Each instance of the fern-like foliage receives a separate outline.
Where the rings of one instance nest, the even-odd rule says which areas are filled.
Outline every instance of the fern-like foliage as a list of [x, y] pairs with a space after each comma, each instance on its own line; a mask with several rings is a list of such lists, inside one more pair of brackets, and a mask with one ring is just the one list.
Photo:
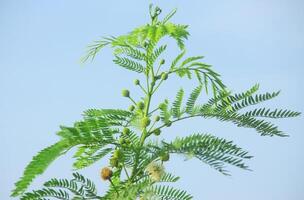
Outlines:
[[169, 144], [164, 142], [164, 146], [166, 150], [172, 153], [184, 154], [191, 157], [195, 157], [217, 170], [226, 175], [228, 175], [228, 171], [225, 168], [225, 164], [227, 164], [244, 169], [248, 169], [248, 166], [244, 165], [243, 159], [249, 159], [253, 157], [249, 156], [247, 151], [242, 150], [241, 148], [236, 146], [232, 141], [228, 141], [208, 134], [196, 134], [181, 138], [177, 138]]
[[[61, 126], [57, 134], [61, 138], [58, 142], [39, 152], [28, 165], [13, 191], [11, 196], [21, 196], [21, 200], [44, 200], [48, 199], [81, 200], [89, 199], [110, 200], [151, 200], [155, 199], [170, 200], [189, 200], [193, 197], [183, 190], [177, 189], [172, 186], [180, 178], [165, 170], [165, 163], [170, 160], [170, 155], [175, 154], [183, 155], [189, 158], [196, 158], [225, 175], [230, 175], [228, 167], [235, 167], [246, 170], [250, 170], [245, 161], [253, 157], [246, 151], [239, 147], [231, 141], [208, 134], [192, 134], [185, 137], [177, 137], [171, 141], [158, 137], [164, 135], [163, 130], [182, 120], [199, 117], [203, 120], [213, 118], [220, 121], [235, 123], [238, 127], [253, 128], [263, 136], [288, 136], [271, 121], [265, 119], [289, 118], [299, 116], [299, 112], [283, 109], [273, 109], [262, 107], [249, 109], [278, 96], [280, 92], [257, 94], [260, 85], [255, 85], [247, 91], [233, 95], [221, 80], [219, 74], [214, 71], [211, 65], [202, 62], [203, 56], [194, 56], [186, 57], [185, 41], [188, 37], [187, 25], [175, 24], [169, 21], [177, 11], [172, 11], [162, 19], [160, 19], [161, 8], [150, 6], [150, 12], [151, 22], [143, 26], [136, 28], [127, 34], [116, 37], [107, 37], [95, 42], [90, 46], [87, 54], [83, 60], [93, 59], [100, 50], [106, 46], [110, 46], [114, 51], [114, 63], [130, 71], [136, 72], [144, 81], [137, 79], [134, 82], [144, 94], [138, 100], [131, 96], [129, 90], [123, 90], [122, 95], [130, 100], [129, 110], [119, 109], [88, 109], [83, 114], [83, 119], [70, 126]], [[26, 192], [32, 181], [44, 172], [50, 164], [72, 148], [75, 149], [73, 166], [75, 170], [86, 168], [106, 157], [110, 157], [100, 173], [102, 179], [110, 183], [108, 190], [102, 195], [98, 196], [94, 183], [78, 173], [73, 173], [73, 179], [52, 179], [44, 184], [42, 189]], [[160, 87], [174, 74], [181, 78], [196, 79], [199, 84], [186, 96], [187, 90], [180, 88], [172, 101], [166, 99], [154, 108], [153, 98]], [[170, 38], [175, 41], [180, 52], [172, 61], [165, 61], [167, 45], [162, 43], [164, 38]], [[210, 99], [205, 102], [199, 100], [203, 90], [205, 95], [203, 99]], [[213, 96], [208, 98], [211, 89]]]
[[100, 198], [97, 194], [97, 192], [95, 184], [90, 180], [82, 176], [81, 174], [77, 173], [73, 173], [73, 177], [75, 177], [71, 180], [63, 179], [56, 179], [54, 178], [44, 183], [45, 188], [44, 188], [40, 190], [36, 190], [32, 192], [26, 193], [21, 197], [21, 200], [38, 200], [50, 198], [60, 199], [64, 200], [68, 200], [73, 199], [73, 200], [94, 199], [100, 199]]
[[42, 174], [47, 167], [57, 158], [65, 151], [71, 146], [68, 140], [63, 140], [51, 146], [46, 148], [38, 153], [32, 160], [25, 169], [23, 176], [16, 184], [16, 188], [13, 190], [12, 195], [15, 196], [22, 194], [36, 176]]

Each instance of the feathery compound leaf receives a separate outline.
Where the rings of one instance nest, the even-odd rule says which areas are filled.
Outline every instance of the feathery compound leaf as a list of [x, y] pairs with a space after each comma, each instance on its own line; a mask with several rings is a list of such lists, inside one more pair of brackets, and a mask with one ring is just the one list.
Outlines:
[[98, 161], [109, 153], [114, 149], [110, 148], [106, 148], [102, 149], [102, 147], [98, 146], [92, 146], [94, 147], [86, 146], [81, 146], [73, 157], [77, 159], [73, 164], [74, 168], [76, 169], [80, 169], [85, 168], [93, 164]]
[[246, 151], [243, 150], [232, 143], [232, 141], [228, 141], [208, 134], [196, 134], [182, 138], [176, 138], [173, 142], [169, 143], [163, 142], [165, 149], [172, 153], [178, 153], [193, 156], [204, 162], [212, 167], [217, 170], [226, 175], [229, 175], [225, 168], [225, 164], [229, 164], [243, 169], [248, 169], [248, 167], [243, 163], [243, 159], [249, 159], [251, 158]]
[[122, 58], [118, 56], [115, 57], [117, 58], [113, 60], [113, 62], [127, 69], [138, 73], [142, 73], [144, 70], [145, 69], [142, 64], [139, 63], [129, 59], [125, 57], [122, 57]]
[[302, 113], [298, 112], [292, 111], [285, 109], [276, 109], [273, 111], [269, 110], [271, 109], [262, 108], [258, 108], [260, 109], [255, 109], [251, 111], [244, 113], [244, 116], [249, 117], [259, 117], [276, 118], [286, 118], [299, 116]]
[[158, 186], [153, 186], [149, 188], [144, 192], [152, 195], [149, 197], [152, 199], [156, 198], [170, 200], [191, 200], [193, 197], [185, 191], [170, 187], [171, 186], [156, 185]]
[[68, 150], [71, 145], [67, 140], [63, 140], [59, 142], [58, 142], [51, 146], [46, 148], [38, 153], [36, 156], [34, 156], [32, 160], [28, 165], [25, 170], [23, 175], [20, 179], [15, 185], [16, 186], [11, 195], [13, 196], [17, 196], [23, 193], [27, 188], [35, 177], [43, 173], [50, 164], [67, 150]]
[[200, 85], [194, 89], [190, 95], [189, 99], [187, 100], [186, 107], [186, 113], [191, 114], [192, 114], [193, 109], [196, 101], [200, 94], [202, 89], [202, 85]]
[[45, 188], [44, 188], [40, 190], [35, 190], [32, 192], [27, 193], [23, 196], [20, 198], [23, 200], [44, 200], [49, 197], [53, 199], [53, 198], [57, 199], [68, 200], [73, 199], [73, 200], [96, 199], [100, 199], [100, 198], [97, 194], [96, 187], [93, 182], [79, 174], [80, 173], [73, 173], [74, 180], [60, 179], [58, 179], [54, 178], [44, 183]]
[[21, 197], [21, 200], [47, 200], [47, 198], [54, 198], [64, 200], [70, 200], [69, 195], [66, 191], [60, 190], [56, 190], [48, 188], [43, 188], [45, 189], [37, 190], [36, 190], [31, 193], [25, 193], [25, 195]]
[[232, 107], [234, 112], [248, 106], [257, 104], [271, 99], [274, 98], [279, 95], [280, 92], [279, 91], [277, 92], [269, 93], [254, 95], [256, 96], [251, 96], [244, 98], [245, 99], [240, 102], [241, 103], [237, 103]]
[[126, 46], [128, 47], [123, 47], [115, 49], [115, 53], [116, 55], [123, 54], [129, 56], [129, 57], [140, 61], [144, 61], [146, 60], [146, 56], [143, 52], [138, 49], [134, 48], [131, 46]]
[[176, 96], [175, 101], [174, 100], [173, 104], [171, 111], [172, 110], [173, 117], [179, 118], [183, 113], [181, 109], [181, 106], [184, 94], [184, 90], [181, 88], [178, 92]]
[[111, 44], [115, 39], [114, 37], [110, 38], [103, 38], [103, 40], [95, 41], [94, 44], [88, 46], [88, 50], [86, 55], [83, 57], [82, 57], [81, 61], [84, 62], [85, 62], [89, 59], [93, 60], [98, 52], [104, 47]]

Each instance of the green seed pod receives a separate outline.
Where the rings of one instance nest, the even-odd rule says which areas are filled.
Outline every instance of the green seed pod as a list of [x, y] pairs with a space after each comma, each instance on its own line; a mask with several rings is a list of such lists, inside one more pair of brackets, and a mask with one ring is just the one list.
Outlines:
[[164, 162], [168, 161], [170, 158], [170, 156], [168, 152], [163, 153], [160, 157], [160, 160]]
[[167, 105], [164, 103], [160, 103], [159, 105], [159, 109], [161, 109], [165, 106]]
[[157, 123], [160, 119], [160, 116], [156, 115], [158, 116], [155, 116], [155, 120]]
[[130, 129], [125, 127], [124, 127], [122, 132], [124, 136], [125, 135], [128, 135], [130, 133]]
[[125, 97], [130, 97], [130, 93], [129, 90], [124, 89], [123, 91], [122, 89], [122, 96]]
[[147, 127], [147, 125], [148, 127], [150, 123], [150, 119], [148, 117], [144, 117], [141, 122], [143, 128]]
[[154, 135], [159, 136], [161, 134], [161, 130], [159, 129], [155, 129], [153, 132]]
[[142, 110], [146, 107], [145, 106], [144, 102], [141, 101], [137, 103], [137, 107], [141, 110]]
[[134, 84], [137, 85], [141, 84], [140, 83], [140, 82], [137, 78], [135, 81], [134, 79]]
[[128, 111], [132, 111], [130, 112], [134, 111], [135, 108], [132, 104], [128, 109], [130, 110]]
[[161, 65], [165, 64], [165, 60], [163, 58], [160, 62]]
[[112, 157], [110, 160], [110, 166], [113, 167], [117, 167], [119, 162], [118, 163], [118, 158]]
[[161, 75], [161, 79], [163, 80], [167, 80], [168, 76], [168, 74], [163, 72]]

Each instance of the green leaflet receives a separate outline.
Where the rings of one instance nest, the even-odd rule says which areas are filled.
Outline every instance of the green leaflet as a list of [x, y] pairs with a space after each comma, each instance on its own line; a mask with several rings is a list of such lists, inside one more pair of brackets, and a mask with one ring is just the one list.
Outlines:
[[49, 147], [46, 148], [38, 153], [26, 167], [22, 177], [20, 179], [15, 185], [16, 186], [14, 190], [12, 192], [12, 196], [17, 196], [23, 193], [27, 188], [35, 177], [43, 173], [46, 169], [54, 160], [60, 156], [73, 145], [67, 140], [62, 140]]

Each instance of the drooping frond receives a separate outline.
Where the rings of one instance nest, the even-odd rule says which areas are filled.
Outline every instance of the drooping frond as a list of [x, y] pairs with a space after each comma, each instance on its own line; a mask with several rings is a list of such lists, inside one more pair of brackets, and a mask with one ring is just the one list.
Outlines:
[[43, 173], [48, 166], [57, 158], [61, 155], [72, 146], [70, 142], [71, 141], [64, 140], [59, 142], [58, 142], [51, 146], [46, 148], [38, 153], [27, 166], [24, 171], [23, 175], [17, 183], [15, 183], [15, 188], [12, 192], [12, 196], [17, 196], [23, 193], [27, 188], [35, 177]]
[[185, 155], [195, 157], [209, 165], [215, 169], [228, 176], [228, 172], [225, 168], [225, 164], [227, 164], [244, 169], [248, 169], [248, 167], [244, 164], [243, 159], [249, 159], [252, 157], [248, 155], [248, 152], [243, 150], [232, 143], [232, 141], [228, 141], [208, 134], [196, 134], [181, 138], [176, 138], [173, 142], [169, 143], [164, 142], [164, 146], [168, 151], [172, 153], [185, 154]]
[[81, 174], [77, 173], [73, 173], [73, 177], [75, 177], [71, 180], [63, 179], [56, 179], [54, 178], [44, 183], [45, 188], [39, 190], [35, 190], [31, 192], [25, 193], [21, 198], [21, 200], [39, 200], [51, 198], [59, 199], [64, 200], [68, 200], [72, 199], [76, 200], [85, 199], [101, 199], [99, 198], [101, 197], [97, 196], [97, 192], [95, 184], [90, 180], [86, 178], [84, 178]]
[[288, 135], [279, 130], [277, 126], [270, 122], [266, 121], [263, 119], [256, 119], [259, 118], [278, 118], [295, 117], [301, 114], [300, 113], [284, 109], [277, 109], [273, 111], [269, 109], [264, 108], [256, 109], [248, 111], [243, 114], [238, 112], [247, 107], [258, 104], [276, 97], [280, 92], [267, 93], [263, 94], [255, 94], [259, 88], [257, 84], [251, 88], [245, 92], [238, 94], [231, 95], [231, 93], [223, 92], [218, 95], [210, 100], [194, 113], [204, 117], [209, 118], [216, 118], [222, 121], [226, 121], [231, 122], [241, 127], [252, 128], [256, 129], [257, 132], [264, 136], [266, 135], [271, 136], [286, 136]]
[[188, 79], [192, 79], [194, 75], [198, 81], [201, 85], [204, 85], [207, 95], [209, 86], [212, 90], [215, 96], [222, 92], [223, 91], [225, 91], [226, 87], [223, 83], [220, 78], [220, 75], [213, 70], [210, 65], [208, 65], [198, 61], [199, 60], [203, 58], [203, 56], [198, 56], [186, 58], [181, 64], [178, 64], [180, 60], [181, 60], [185, 53], [186, 52], [183, 52], [177, 56], [173, 61], [171, 65], [170, 69], [168, 73], [172, 73], [176, 74], [180, 77], [188, 77]]
[[129, 58], [116, 56], [116, 59], [113, 60], [113, 62], [127, 69], [138, 73], [142, 73], [145, 69], [145, 67], [141, 64], [130, 59]]
[[87, 54], [81, 58], [81, 61], [84, 62], [90, 59], [93, 60], [98, 52], [104, 47], [111, 44], [115, 39], [114, 37], [108, 38], [107, 39], [106, 37], [101, 40], [96, 41], [92, 44], [88, 46]]

